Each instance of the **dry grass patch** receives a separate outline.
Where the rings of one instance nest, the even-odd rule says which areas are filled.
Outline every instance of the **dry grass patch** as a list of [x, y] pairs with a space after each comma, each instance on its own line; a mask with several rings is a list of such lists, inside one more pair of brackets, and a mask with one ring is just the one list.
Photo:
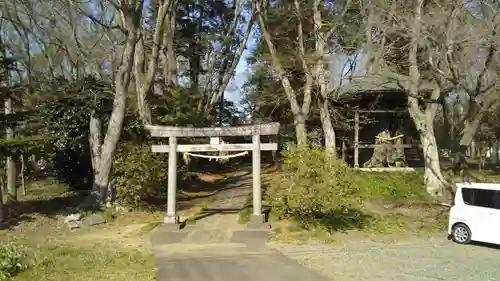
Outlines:
[[111, 281], [136, 280], [154, 280], [154, 262], [148, 247], [147, 234], [141, 229], [152, 221], [158, 220], [158, 214], [138, 213], [120, 214], [116, 220], [103, 225], [71, 231], [63, 224], [63, 215], [50, 218], [44, 216], [34, 215], [30, 222], [23, 222], [9, 230], [0, 231], [0, 242], [9, 241], [27, 248], [29, 255], [32, 259], [32, 267], [12, 280], [49, 280], [53, 281], [74, 280], [80, 281], [107, 280]]

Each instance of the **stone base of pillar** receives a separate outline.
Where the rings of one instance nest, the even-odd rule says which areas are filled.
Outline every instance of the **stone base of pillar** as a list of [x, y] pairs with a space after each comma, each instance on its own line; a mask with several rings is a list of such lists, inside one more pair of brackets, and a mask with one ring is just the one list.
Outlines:
[[252, 229], [269, 229], [271, 228], [270, 224], [266, 221], [266, 217], [265, 214], [262, 214], [258, 215], [252, 214], [250, 218], [250, 220], [247, 224], [247, 228]]
[[179, 216], [173, 215], [169, 215], [167, 214], [164, 218], [164, 220], [163, 220], [165, 224], [178, 224], [179, 222]]
[[168, 228], [168, 230], [177, 230], [181, 229], [181, 225], [179, 222], [179, 217], [177, 216], [172, 216], [166, 215], [163, 220], [164, 224], [164, 227]]

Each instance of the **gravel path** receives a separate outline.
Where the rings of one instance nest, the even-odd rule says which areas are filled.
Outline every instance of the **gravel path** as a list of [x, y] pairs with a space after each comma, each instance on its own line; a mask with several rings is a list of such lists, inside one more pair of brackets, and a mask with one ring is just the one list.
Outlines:
[[464, 246], [455, 244], [444, 237], [426, 239], [416, 239], [390, 244], [366, 241], [348, 242], [341, 245], [293, 245], [271, 244], [271, 246], [291, 258], [306, 266], [317, 270], [337, 281], [429, 281], [445, 280], [450, 281], [495, 281], [500, 280], [500, 250], [484, 246], [470, 245]]

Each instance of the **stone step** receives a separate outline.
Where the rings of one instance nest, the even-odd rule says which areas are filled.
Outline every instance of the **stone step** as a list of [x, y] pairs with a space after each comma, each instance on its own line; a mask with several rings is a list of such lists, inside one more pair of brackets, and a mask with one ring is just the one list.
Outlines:
[[182, 243], [187, 244], [209, 244], [232, 243], [236, 243], [255, 244], [264, 243], [272, 238], [273, 234], [269, 229], [261, 230], [263, 229], [247, 229], [243, 230], [225, 229], [192, 229], [189, 231], [165, 231], [159, 228], [158, 231], [154, 231], [151, 233], [150, 240], [152, 245], [165, 245]]
[[214, 256], [228, 256], [236, 254], [245, 252], [249, 252], [248, 246], [244, 244], [236, 243], [228, 243], [206, 244], [198, 244], [179, 243], [175, 244], [171, 244], [153, 247], [153, 251], [156, 258], [161, 260], [166, 258], [170, 259], [189, 258], [195, 256], [203, 257]]
[[230, 242], [232, 236], [232, 232], [228, 230], [219, 230], [216, 229], [212, 230], [198, 230], [194, 231], [184, 239], [184, 243], [202, 244], [225, 243]]

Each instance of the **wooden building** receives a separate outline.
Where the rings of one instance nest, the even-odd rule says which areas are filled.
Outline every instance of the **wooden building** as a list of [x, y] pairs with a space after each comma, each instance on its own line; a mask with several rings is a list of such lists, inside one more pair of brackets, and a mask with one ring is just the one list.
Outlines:
[[[407, 96], [401, 89], [394, 85], [377, 86], [370, 89], [357, 89], [345, 95], [344, 99], [339, 99], [333, 103], [333, 108], [341, 110], [351, 126], [346, 129], [337, 129], [337, 143], [341, 145], [341, 154], [344, 160], [353, 167], [363, 170], [389, 170], [393, 171], [410, 170], [424, 166], [418, 133], [409, 115], [407, 108]], [[380, 161], [375, 165], [370, 165], [373, 158], [381, 157], [381, 151], [391, 157], [398, 153], [400, 159], [395, 161]], [[382, 133], [389, 137], [381, 140]]]

